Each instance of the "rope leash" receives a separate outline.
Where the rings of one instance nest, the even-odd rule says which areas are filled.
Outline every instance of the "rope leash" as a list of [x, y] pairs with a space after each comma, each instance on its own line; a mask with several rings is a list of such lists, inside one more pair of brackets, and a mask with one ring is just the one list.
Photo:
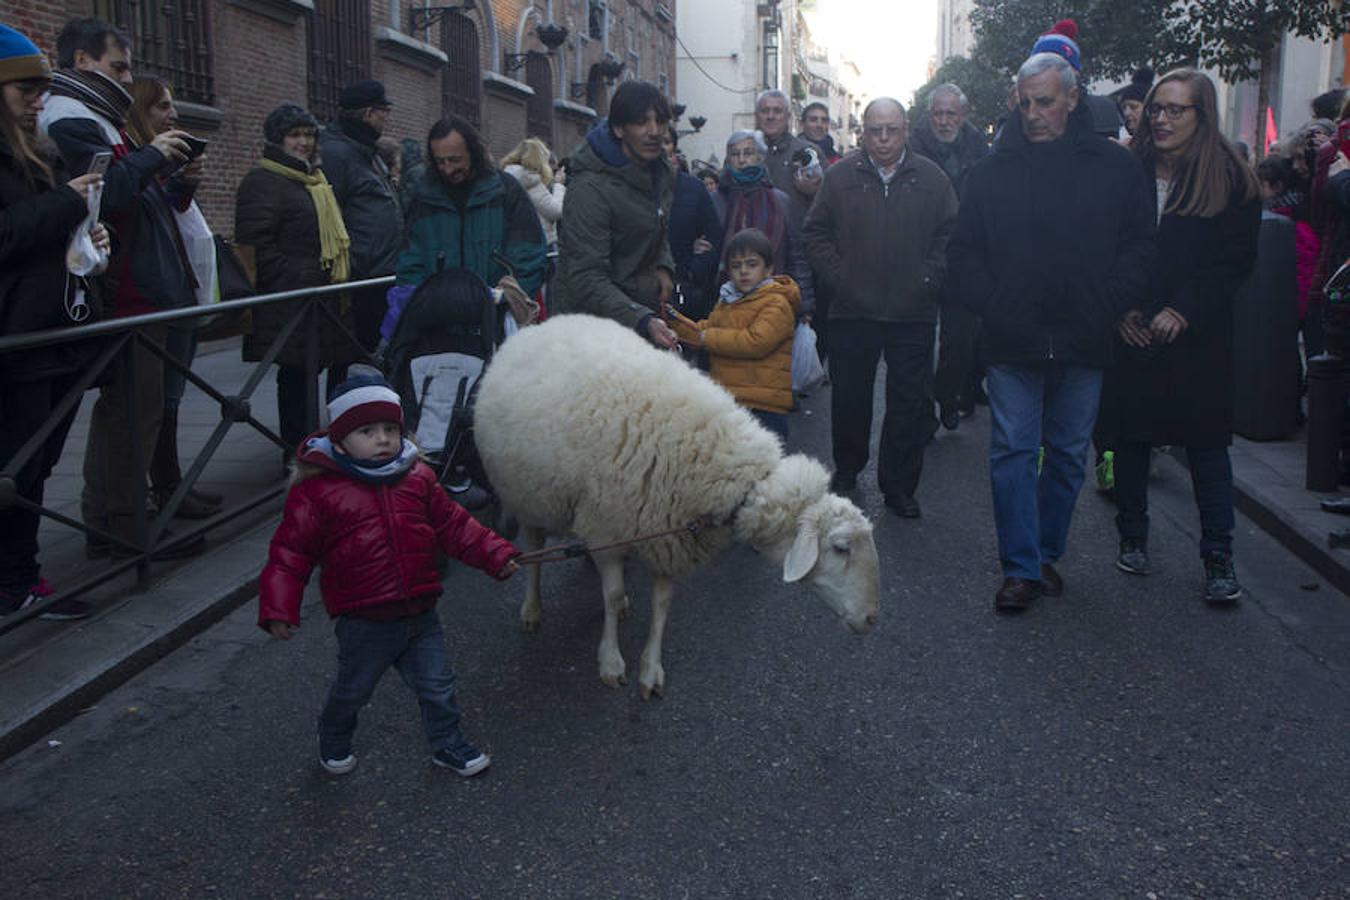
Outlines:
[[525, 553], [513, 558], [518, 565], [540, 565], [579, 558], [587, 554], [631, 545], [673, 535], [682, 534], [697, 535], [716, 524], [711, 517], [705, 516], [688, 522], [681, 526], [624, 540], [617, 541], [593, 547], [589, 547], [582, 542], [556, 545]]

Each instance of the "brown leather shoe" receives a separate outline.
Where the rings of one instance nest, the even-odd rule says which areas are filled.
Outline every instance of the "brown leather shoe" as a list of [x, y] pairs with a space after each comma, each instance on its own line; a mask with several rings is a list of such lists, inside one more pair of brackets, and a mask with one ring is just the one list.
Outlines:
[[1012, 577], [1007, 577], [995, 595], [995, 610], [1001, 612], [1018, 612], [1026, 610], [1037, 599], [1043, 594], [1043, 587], [1041, 581]]
[[1064, 587], [1064, 581], [1051, 563], [1043, 563], [1041, 567], [1041, 574], [1042, 594], [1047, 597], [1059, 597], [1063, 595]]

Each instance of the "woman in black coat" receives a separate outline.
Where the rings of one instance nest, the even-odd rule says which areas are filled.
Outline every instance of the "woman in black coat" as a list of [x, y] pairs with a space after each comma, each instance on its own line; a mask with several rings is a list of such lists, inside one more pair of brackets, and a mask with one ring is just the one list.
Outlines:
[[1165, 75], [1147, 95], [1144, 116], [1134, 136], [1133, 148], [1157, 183], [1159, 263], [1148, 308], [1128, 311], [1118, 326], [1124, 348], [1119, 365], [1108, 374], [1105, 388], [1116, 434], [1115, 471], [1120, 551], [1116, 567], [1135, 575], [1149, 573], [1147, 491], [1150, 448], [1164, 444], [1186, 448], [1201, 525], [1200, 551], [1205, 573], [1205, 600], [1216, 605], [1235, 603], [1241, 592], [1232, 564], [1231, 535], [1234, 526], [1232, 474], [1228, 452], [1233, 425], [1233, 297], [1251, 271], [1256, 255], [1261, 206], [1255, 178], [1237, 150], [1219, 133], [1215, 89], [1209, 78], [1193, 69], [1179, 69]]
[[[317, 161], [317, 121], [306, 111], [295, 105], [284, 105], [272, 111], [264, 122], [265, 148], [259, 166], [246, 174], [236, 193], [235, 241], [253, 248], [256, 267], [256, 286], [259, 293], [278, 292], [348, 280], [348, 240], [336, 203]], [[277, 393], [279, 428], [289, 456], [307, 435], [305, 421], [307, 388], [305, 376], [306, 326], [302, 323], [282, 348], [278, 356]], [[304, 300], [253, 307], [251, 328], [243, 343], [243, 360], [259, 361]], [[328, 385], [339, 383], [347, 365], [362, 354], [327, 315], [320, 315], [318, 369], [329, 368]], [[349, 302], [331, 294], [321, 302], [337, 314], [348, 331], [355, 329]], [[321, 217], [328, 233], [326, 242], [321, 232]]]
[[[69, 326], [88, 317], [90, 299], [80, 294], [89, 286], [66, 272], [66, 245], [89, 212], [85, 198], [91, 186], [102, 183], [99, 175], [84, 175], [67, 182], [59, 158], [37, 145], [36, 120], [50, 78], [47, 59], [19, 33], [0, 25], [7, 47], [32, 48], [30, 53], [6, 58], [0, 101], [0, 335], [7, 336]], [[19, 450], [50, 416], [94, 354], [89, 342], [61, 344], [0, 354], [0, 469], [7, 469]], [[37, 565], [39, 514], [15, 504], [0, 511], [0, 616], [31, 606], [51, 593]], [[42, 503], [44, 483], [60, 456], [74, 413], [73, 408], [14, 476], [18, 496], [39, 507]], [[89, 615], [87, 603], [63, 599], [49, 606], [41, 616], [48, 619], [74, 619]], [[96, 246], [106, 254], [109, 244], [107, 231], [98, 224], [91, 231]]]

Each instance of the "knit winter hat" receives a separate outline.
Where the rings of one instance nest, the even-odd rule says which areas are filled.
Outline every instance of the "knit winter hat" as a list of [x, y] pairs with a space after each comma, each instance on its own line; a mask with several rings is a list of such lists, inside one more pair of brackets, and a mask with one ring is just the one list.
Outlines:
[[1071, 19], [1064, 19], [1055, 23], [1051, 30], [1041, 35], [1033, 46], [1030, 54], [1050, 53], [1064, 57], [1076, 71], [1081, 71], [1081, 54], [1076, 39], [1078, 32], [1077, 24]]
[[0, 83], [37, 79], [48, 79], [52, 75], [48, 59], [33, 42], [21, 32], [4, 25], [0, 25]]
[[1131, 84], [1119, 90], [1117, 96], [1119, 102], [1132, 100], [1142, 103], [1151, 87], [1155, 73], [1151, 68], [1144, 66], [1139, 68], [1134, 72]]
[[294, 128], [301, 127], [318, 128], [317, 120], [306, 110], [294, 104], [283, 104], [268, 114], [263, 124], [264, 137], [269, 143], [280, 146], [285, 136]]
[[375, 375], [356, 375], [347, 379], [335, 389], [328, 403], [330, 422], [327, 435], [334, 444], [341, 442], [353, 431], [364, 425], [380, 422], [395, 422], [403, 429], [403, 414], [399, 396], [382, 376]]

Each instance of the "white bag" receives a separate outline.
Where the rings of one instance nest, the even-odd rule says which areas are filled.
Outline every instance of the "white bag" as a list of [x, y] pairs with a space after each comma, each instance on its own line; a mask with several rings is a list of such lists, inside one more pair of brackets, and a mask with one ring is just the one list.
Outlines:
[[809, 393], [822, 383], [826, 374], [817, 352], [817, 337], [814, 331], [808, 324], [800, 323], [796, 326], [793, 345], [791, 369], [793, 392], [801, 394]]
[[68, 245], [66, 256], [66, 265], [69, 272], [77, 276], [86, 276], [99, 274], [105, 270], [109, 260], [108, 254], [95, 248], [90, 233], [91, 229], [97, 224], [101, 206], [101, 197], [103, 188], [100, 184], [90, 186], [86, 200], [88, 214], [76, 229]]
[[196, 299], [197, 305], [209, 305], [219, 302], [217, 280], [216, 247], [213, 235], [197, 203], [193, 200], [185, 211], [174, 210], [175, 219], [189, 264], [197, 283]]

